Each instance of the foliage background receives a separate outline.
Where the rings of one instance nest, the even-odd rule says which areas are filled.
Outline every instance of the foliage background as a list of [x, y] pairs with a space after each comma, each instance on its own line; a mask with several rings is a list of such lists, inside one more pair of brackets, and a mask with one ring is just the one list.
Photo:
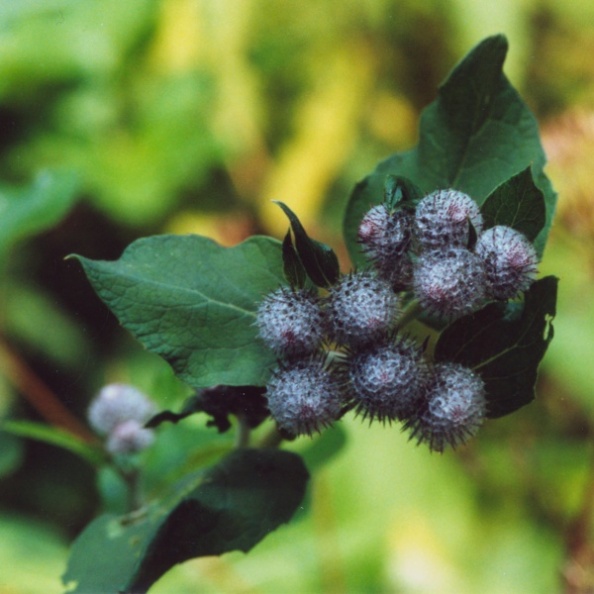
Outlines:
[[[594, 590], [594, 554], [591, 519], [594, 492], [592, 362], [594, 355], [594, 195], [591, 191], [594, 145], [594, 7], [587, 1], [532, 0], [491, 2], [456, 0], [326, 0], [314, 4], [279, 0], [94, 0], [0, 0], [0, 418], [42, 420], [80, 433], [87, 404], [101, 384], [115, 380], [136, 383], [165, 407], [175, 407], [185, 395], [164, 364], [141, 350], [95, 297], [78, 266], [62, 259], [73, 251], [92, 258], [113, 259], [136, 237], [163, 232], [206, 234], [229, 246], [255, 232], [282, 237], [287, 224], [270, 199], [286, 201], [313, 235], [336, 247], [345, 271], [349, 265], [340, 234], [342, 209], [353, 185], [385, 156], [414, 144], [419, 111], [434, 98], [437, 86], [457, 60], [484, 36], [503, 31], [511, 42], [505, 71], [538, 117], [549, 162], [548, 173], [559, 193], [558, 215], [540, 271], [561, 276], [556, 335], [541, 369], [537, 401], [513, 415], [487, 424], [476, 440], [455, 454], [433, 455], [408, 443], [397, 428], [369, 427], [346, 419], [346, 447], [316, 474], [304, 513], [263, 541], [250, 555], [233, 554], [186, 563], [163, 578], [153, 592], [382, 592], [427, 593], [588, 592]], [[118, 484], [105, 472], [97, 479], [90, 464], [63, 450], [0, 432], [0, 593], [59, 592], [69, 542], [102, 507], [118, 508]], [[211, 458], [229, 442], [197, 422], [162, 432], [148, 462], [156, 469], [146, 485], [157, 492], [164, 468], [172, 474]]]

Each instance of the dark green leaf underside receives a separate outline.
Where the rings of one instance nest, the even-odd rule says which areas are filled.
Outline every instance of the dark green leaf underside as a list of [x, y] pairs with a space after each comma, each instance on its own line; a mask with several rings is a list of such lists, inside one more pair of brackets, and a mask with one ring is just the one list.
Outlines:
[[146, 427], [153, 428], [164, 422], [177, 423], [191, 415], [199, 413], [203, 413], [211, 417], [206, 426], [216, 426], [219, 432], [225, 432], [231, 428], [231, 422], [228, 418], [232, 415], [241, 416], [243, 420], [250, 428], [254, 428], [261, 424], [269, 415], [265, 394], [265, 388], [253, 386], [228, 386], [220, 385], [199, 390], [192, 396], [186, 400], [180, 412], [164, 411], [154, 416], [146, 423]]
[[498, 225], [505, 225], [513, 228], [523, 233], [533, 243], [545, 225], [546, 213], [545, 199], [543, 193], [535, 184], [530, 167], [526, 169], [497, 187], [487, 198], [481, 209], [486, 229]]
[[333, 250], [328, 246], [309, 237], [298, 218], [287, 205], [278, 201], [276, 202], [287, 216], [289, 220], [294, 234], [296, 250], [308, 276], [315, 285], [327, 288], [336, 282], [339, 276], [339, 265], [337, 257]]
[[195, 557], [218, 555], [234, 550], [248, 551], [271, 531], [289, 521], [304, 497], [308, 473], [301, 459], [295, 454], [278, 450], [237, 450], [205, 474], [187, 478], [166, 501], [150, 507], [142, 514], [120, 518], [113, 515], [104, 515], [95, 520], [75, 541], [63, 581], [66, 585], [75, 584], [72, 593], [106, 592], [143, 593], [174, 565]]
[[307, 275], [304, 267], [293, 244], [290, 229], [285, 236], [282, 244], [283, 268], [285, 276], [292, 288], [299, 289], [305, 286]]
[[526, 293], [523, 307], [519, 313], [513, 303], [511, 307], [501, 304], [493, 303], [474, 314], [456, 321], [442, 332], [435, 349], [435, 360], [457, 362], [475, 369], [480, 374], [486, 385], [488, 404], [488, 417], [493, 418], [509, 414], [533, 400], [538, 366], [553, 336], [552, 321], [556, 312], [557, 281], [556, 277], [547, 277], [534, 283]]

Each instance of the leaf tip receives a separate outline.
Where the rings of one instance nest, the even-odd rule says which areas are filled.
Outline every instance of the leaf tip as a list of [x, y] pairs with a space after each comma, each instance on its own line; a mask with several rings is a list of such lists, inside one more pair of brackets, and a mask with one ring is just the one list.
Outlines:
[[498, 33], [485, 38], [477, 44], [476, 48], [483, 47], [491, 47], [503, 51], [504, 55], [506, 54], [509, 48], [509, 42], [506, 35], [502, 33]]
[[509, 44], [508, 40], [506, 35], [502, 33], [499, 33], [494, 35], [487, 38], [488, 39], [492, 39], [494, 43], [495, 42], [498, 43], [507, 47]]

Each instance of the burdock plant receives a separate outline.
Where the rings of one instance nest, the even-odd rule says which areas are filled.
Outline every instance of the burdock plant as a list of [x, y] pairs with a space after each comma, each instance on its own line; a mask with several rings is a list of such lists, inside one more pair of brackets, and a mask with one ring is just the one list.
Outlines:
[[501, 35], [485, 39], [456, 66], [420, 119], [419, 146], [387, 158], [351, 191], [344, 218], [344, 235], [353, 269], [341, 272], [332, 248], [309, 237], [293, 210], [280, 203], [291, 224], [284, 241], [258, 235], [227, 249], [200, 235], [163, 235], [140, 239], [128, 247], [118, 261], [95, 261], [76, 255], [98, 296], [146, 349], [166, 359], [179, 379], [196, 391], [179, 412], [162, 411], [148, 422], [158, 444], [160, 424], [202, 413], [218, 431], [237, 430], [236, 447], [211, 466], [196, 469], [132, 515], [100, 515], [74, 543], [64, 581], [76, 584], [72, 592], [144, 592], [174, 565], [196, 556], [219, 555], [231, 550], [248, 551], [271, 531], [290, 520], [304, 498], [309, 472], [301, 457], [281, 446], [290, 439], [314, 439], [348, 414], [406, 429], [410, 438], [438, 453], [453, 447], [472, 447], [471, 439], [480, 440], [480, 427], [533, 401], [537, 369], [552, 336], [557, 281], [553, 276], [536, 280], [536, 265], [543, 253], [555, 206], [555, 194], [543, 170], [545, 162], [535, 119], [502, 72], [508, 42]]

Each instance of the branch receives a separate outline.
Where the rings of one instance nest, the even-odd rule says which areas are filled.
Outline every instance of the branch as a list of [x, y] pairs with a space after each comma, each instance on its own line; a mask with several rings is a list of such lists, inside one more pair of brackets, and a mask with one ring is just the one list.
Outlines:
[[18, 391], [48, 423], [66, 430], [86, 442], [90, 443], [98, 441], [96, 436], [76, 417], [69, 410], [34, 372], [10, 347], [4, 340], [0, 339], [0, 370]]

